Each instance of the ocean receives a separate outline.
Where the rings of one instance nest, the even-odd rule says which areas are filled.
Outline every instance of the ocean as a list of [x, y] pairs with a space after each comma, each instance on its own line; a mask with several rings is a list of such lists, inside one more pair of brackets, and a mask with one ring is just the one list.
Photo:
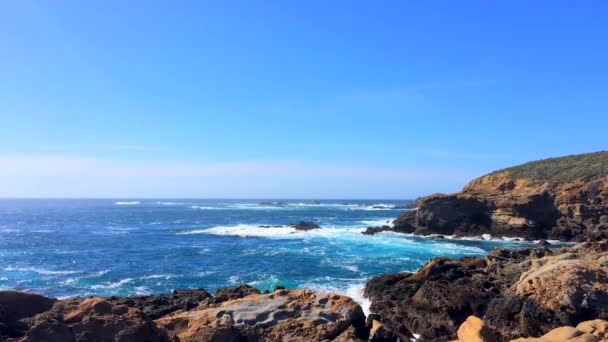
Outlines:
[[[372, 236], [360, 234], [366, 227], [385, 224], [396, 218], [401, 210], [393, 208], [405, 201], [353, 200], [322, 200], [319, 204], [303, 200], [233, 200], [69, 199], [10, 200], [0, 200], [0, 288], [26, 290], [61, 298], [73, 296], [143, 295], [183, 288], [203, 288], [209, 291], [246, 284], [265, 290], [272, 290], [276, 286], [338, 292], [353, 297], [366, 309], [367, 304], [362, 295], [363, 286], [370, 277], [386, 273], [415, 271], [431, 258], [439, 256], [460, 257], [467, 255], [483, 256], [495, 247], [525, 247], [532, 244], [524, 242], [503, 241], [436, 239], [387, 232]], [[300, 221], [311, 221], [321, 225], [319, 230], [297, 231], [285, 225]], [[259, 225], [277, 225], [281, 227], [263, 228]], [[284, 202], [277, 205], [263, 202]]]

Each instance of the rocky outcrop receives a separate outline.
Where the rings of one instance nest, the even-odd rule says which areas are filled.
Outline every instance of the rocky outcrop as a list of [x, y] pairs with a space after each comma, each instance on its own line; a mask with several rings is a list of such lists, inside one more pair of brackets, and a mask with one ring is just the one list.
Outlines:
[[33, 342], [42, 341], [68, 342], [73, 341], [139, 341], [162, 342], [211, 341], [352, 341], [367, 340], [369, 332], [361, 307], [350, 298], [330, 293], [316, 293], [311, 291], [278, 289], [271, 293], [261, 294], [257, 289], [244, 285], [235, 289], [218, 290], [213, 297], [203, 290], [182, 290], [167, 294], [138, 297], [80, 298], [57, 300], [36, 295], [12, 291], [0, 291], [0, 340]]
[[316, 229], [320, 228], [321, 227], [317, 224], [313, 222], [309, 222], [301, 221], [301, 222], [290, 224], [289, 226], [296, 229], [296, 230], [305, 231]]
[[366, 338], [365, 317], [360, 307], [350, 298], [333, 294], [320, 294], [303, 290], [279, 290], [269, 294], [256, 294], [224, 302], [216, 306], [203, 306], [198, 309], [170, 315], [155, 321], [164, 328], [181, 342], [227, 340], [304, 341], [331, 341], [352, 334], [356, 337]]
[[437, 194], [421, 198], [417, 201], [418, 207], [414, 219], [407, 222], [414, 226], [416, 234], [436, 234], [470, 236], [475, 235], [490, 234], [494, 236], [508, 236], [532, 239], [552, 239], [581, 241], [588, 239], [599, 239], [608, 237], [608, 152], [592, 153], [537, 161], [495, 172], [472, 181], [461, 192], [449, 195]]
[[581, 322], [593, 319], [608, 319], [608, 242], [588, 242], [576, 246], [557, 249], [542, 248], [518, 250], [496, 249], [484, 258], [467, 257], [460, 259], [437, 258], [430, 260], [419, 272], [385, 275], [374, 278], [366, 284], [365, 295], [372, 300], [371, 311], [385, 327], [396, 334], [406, 334], [410, 331], [420, 334], [422, 341], [445, 341], [456, 338], [458, 329], [469, 316], [475, 316], [483, 319], [485, 329], [495, 334], [498, 342], [520, 337], [538, 337], [559, 326], [575, 326]]

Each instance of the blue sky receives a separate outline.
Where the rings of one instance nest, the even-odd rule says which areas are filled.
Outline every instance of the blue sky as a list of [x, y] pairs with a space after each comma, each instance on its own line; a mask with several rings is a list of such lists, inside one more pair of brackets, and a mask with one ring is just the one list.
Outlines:
[[0, 11], [0, 197], [294, 197], [329, 198], [410, 198], [434, 192], [456, 192], [470, 179], [493, 170], [534, 159], [606, 149], [608, 120], [608, 4], [601, 1], [458, 1], [419, 2], [327, 1], [179, 1], [21, 1], [2, 2]]

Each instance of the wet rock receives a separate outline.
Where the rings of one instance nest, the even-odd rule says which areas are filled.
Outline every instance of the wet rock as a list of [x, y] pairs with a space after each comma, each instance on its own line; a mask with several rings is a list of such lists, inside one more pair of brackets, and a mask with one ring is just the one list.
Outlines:
[[385, 225], [384, 226], [376, 227], [367, 227], [365, 231], [362, 232], [362, 234], [367, 235], [374, 235], [374, 234], [386, 231], [394, 231], [392, 227]]
[[302, 221], [297, 223], [291, 224], [289, 226], [301, 231], [306, 231], [320, 228], [320, 226], [313, 222], [308, 222]]

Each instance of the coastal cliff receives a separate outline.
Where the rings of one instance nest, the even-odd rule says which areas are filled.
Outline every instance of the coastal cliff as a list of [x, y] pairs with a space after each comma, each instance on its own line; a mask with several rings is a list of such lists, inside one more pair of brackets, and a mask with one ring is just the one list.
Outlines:
[[418, 199], [418, 209], [414, 212], [405, 213], [395, 223], [396, 229], [411, 231], [417, 234], [434, 234], [468, 236], [477, 236], [485, 234], [533, 239], [554, 239], [568, 241], [605, 238], [608, 231], [608, 152], [598, 152], [536, 161], [494, 172], [471, 181], [460, 193], [447, 195], [437, 194]]

